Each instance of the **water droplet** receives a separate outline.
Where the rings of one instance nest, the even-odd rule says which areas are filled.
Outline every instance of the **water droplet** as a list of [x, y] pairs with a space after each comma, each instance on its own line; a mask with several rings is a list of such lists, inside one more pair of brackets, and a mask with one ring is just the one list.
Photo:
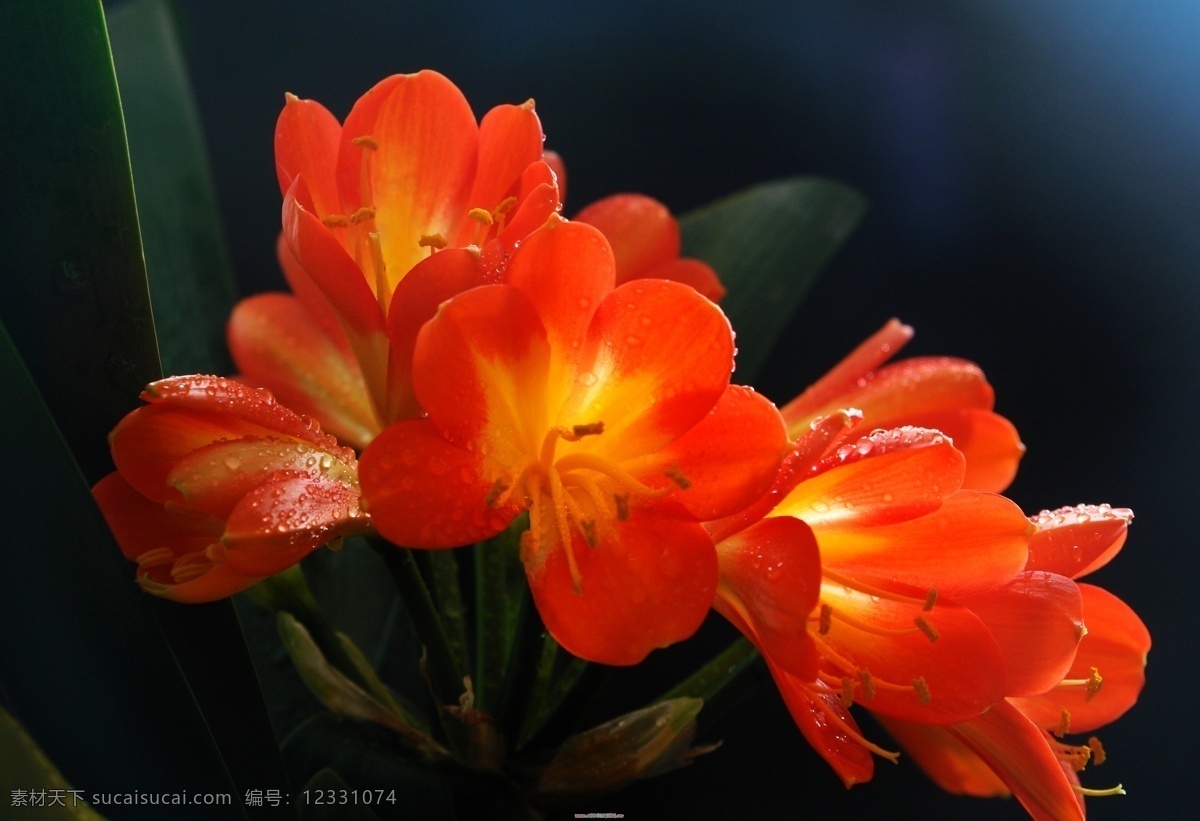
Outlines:
[[227, 469], [231, 471], [235, 471], [239, 469], [241, 465], [241, 460], [236, 456], [230, 455], [224, 458], [224, 464]]
[[579, 375], [578, 380], [584, 387], [590, 387], [596, 384], [597, 378], [593, 372], [586, 372]]

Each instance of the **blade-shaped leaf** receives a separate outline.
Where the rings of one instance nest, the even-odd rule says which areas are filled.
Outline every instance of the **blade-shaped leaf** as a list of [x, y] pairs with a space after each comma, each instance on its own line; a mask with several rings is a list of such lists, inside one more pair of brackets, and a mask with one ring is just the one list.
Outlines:
[[0, 3], [0, 104], [5, 120], [4, 196], [0, 200], [5, 271], [0, 314], [90, 484], [111, 468], [105, 435], [135, 403], [139, 390], [160, 374], [119, 98], [100, 4], [94, 0], [45, 0]]
[[228, 372], [230, 365], [224, 330], [234, 298], [234, 289], [199, 119], [187, 75], [174, 15], [166, 0], [134, 0], [116, 7], [107, 20], [121, 95], [148, 278], [163, 369], [168, 374]]
[[765, 361], [773, 345], [823, 266], [856, 226], [867, 206], [864, 197], [841, 183], [819, 178], [797, 178], [769, 182], [743, 191], [681, 218], [683, 254], [704, 260], [716, 269], [729, 293], [721, 303], [737, 335], [737, 381], [750, 382]]
[[[0, 326], [0, 420], [21, 434], [11, 437], [7, 452], [14, 464], [29, 466], [28, 480], [9, 482], [0, 498], [0, 513], [7, 523], [36, 522], [37, 533], [14, 539], [0, 556], [0, 676], [11, 709], [72, 784], [88, 793], [127, 794], [134, 791], [231, 793], [235, 790], [206, 724], [152, 614], [148, 597], [134, 585], [131, 565], [121, 556], [66, 446], [8, 336]], [[177, 818], [244, 818], [237, 801], [225, 806], [180, 807]], [[159, 806], [129, 806], [123, 818], [161, 818]]]
[[[8, 796], [6, 806], [17, 808], [39, 807], [38, 817], [52, 821], [103, 821], [103, 817], [90, 808], [84, 797], [74, 790], [35, 742], [8, 712], [0, 707], [0, 760], [6, 764], [0, 771], [0, 793]], [[44, 800], [38, 804], [30, 792], [39, 790], [45, 792], [54, 791], [62, 797], [62, 803], [47, 807]]]

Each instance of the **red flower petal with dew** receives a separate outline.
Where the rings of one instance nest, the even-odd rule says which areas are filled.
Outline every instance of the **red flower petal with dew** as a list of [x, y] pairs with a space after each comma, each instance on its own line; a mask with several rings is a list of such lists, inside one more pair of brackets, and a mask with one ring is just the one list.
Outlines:
[[1134, 517], [1132, 511], [1107, 505], [1080, 505], [1041, 513], [1030, 518], [1037, 529], [1030, 539], [1027, 569], [1047, 571], [1077, 578], [1101, 568], [1114, 558], [1124, 545], [1129, 525]]
[[553, 636], [569, 653], [610, 666], [640, 663], [650, 651], [689, 637], [698, 629], [710, 609], [717, 584], [717, 561], [710, 537], [699, 524], [642, 514], [626, 522], [616, 521], [612, 535], [592, 548], [576, 533], [573, 549], [582, 581], [577, 591], [564, 549], [548, 551], [540, 561], [526, 561], [527, 575], [539, 613]]

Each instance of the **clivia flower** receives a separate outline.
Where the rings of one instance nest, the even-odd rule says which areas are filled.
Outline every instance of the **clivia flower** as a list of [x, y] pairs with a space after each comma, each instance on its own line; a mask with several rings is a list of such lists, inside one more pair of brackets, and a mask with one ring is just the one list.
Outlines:
[[294, 564], [316, 548], [342, 537], [371, 532], [369, 519], [360, 508], [356, 460], [353, 451], [340, 445], [314, 423], [281, 406], [269, 392], [218, 377], [185, 375], [149, 384], [141, 398], [150, 404], [130, 412], [109, 435], [116, 471], [98, 482], [92, 491], [125, 556], [138, 564], [138, 582], [151, 593], [182, 602], [204, 602], [226, 597]]
[[[984, 715], [968, 722], [946, 726], [920, 726], [885, 719], [885, 727], [938, 785], [950, 792], [980, 796], [1015, 795], [1034, 818], [1083, 818], [1083, 796], [1118, 794], [1122, 789], [1090, 790], [1081, 787], [1077, 771], [1104, 761], [1104, 748], [1094, 735], [1081, 745], [1062, 742], [1062, 735], [1091, 733], [1121, 716], [1135, 703], [1144, 683], [1144, 668], [1151, 643], [1147, 629], [1131, 608], [1111, 593], [1090, 584], [1078, 584], [1086, 632], [1068, 669], [1049, 687], [1037, 693], [1011, 696]], [[1122, 547], [1132, 513], [1105, 505], [1085, 505], [1040, 513], [1031, 519], [1038, 529], [1031, 540], [1027, 572], [1036, 576], [1075, 579], [1109, 562]]]
[[417, 548], [449, 548], [489, 538], [528, 509], [531, 523], [522, 541], [522, 558], [537, 607], [552, 635], [573, 654], [606, 664], [636, 664], [651, 650], [685, 638], [697, 629], [710, 607], [717, 582], [717, 559], [711, 538], [700, 522], [729, 515], [762, 495], [774, 478], [787, 442], [775, 407], [750, 390], [728, 385], [733, 363], [733, 336], [722, 311], [687, 285], [658, 280], [636, 280], [614, 288], [615, 264], [608, 244], [595, 227], [554, 219], [522, 243], [509, 262], [505, 284], [475, 288], [445, 302], [416, 338], [412, 372], [415, 395], [428, 417], [391, 425], [365, 450], [360, 461], [364, 496], [379, 532], [394, 543]]

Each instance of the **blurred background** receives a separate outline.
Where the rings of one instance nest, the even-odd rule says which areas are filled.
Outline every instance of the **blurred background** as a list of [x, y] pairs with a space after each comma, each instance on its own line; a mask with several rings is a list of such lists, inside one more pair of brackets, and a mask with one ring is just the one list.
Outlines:
[[[432, 3], [181, 0], [189, 58], [236, 271], [244, 294], [283, 287], [273, 253], [280, 203], [272, 158], [272, 134], [285, 91], [316, 99], [343, 118], [358, 96], [387, 74], [435, 68], [454, 80], [480, 115], [495, 104], [535, 98], [546, 135], [568, 164], [568, 215], [601, 196], [629, 189], [652, 194], [680, 214], [752, 184], [783, 176], [813, 173], [843, 180], [871, 199], [870, 213], [809, 296], [756, 387], [782, 405], [892, 315], [918, 330], [906, 354], [954, 354], [980, 363], [997, 390], [997, 409], [1016, 423], [1029, 452], [1009, 494], [1028, 512], [1086, 501], [1132, 507], [1138, 515], [1124, 554], [1093, 578], [1136, 607], [1156, 640], [1141, 704], [1101, 735], [1111, 761], [1084, 777], [1090, 787], [1124, 783], [1130, 796], [1088, 801], [1092, 818], [1175, 816], [1179, 786], [1192, 779], [1189, 744], [1197, 719], [1195, 630], [1188, 618], [1198, 551], [1180, 516], [1194, 503], [1187, 465], [1197, 466], [1200, 278], [1200, 6], [1185, 0], [1068, 2], [1064, 0], [914, 3], [861, 0], [778, 2]], [[827, 809], [848, 818], [878, 811], [892, 817], [1022, 817], [1017, 803], [943, 796], [905, 759], [897, 768], [880, 761], [874, 783], [846, 792], [797, 733], [766, 677], [716, 731], [725, 746], [683, 771], [576, 810], [623, 812], [627, 818], [799, 817]]]

